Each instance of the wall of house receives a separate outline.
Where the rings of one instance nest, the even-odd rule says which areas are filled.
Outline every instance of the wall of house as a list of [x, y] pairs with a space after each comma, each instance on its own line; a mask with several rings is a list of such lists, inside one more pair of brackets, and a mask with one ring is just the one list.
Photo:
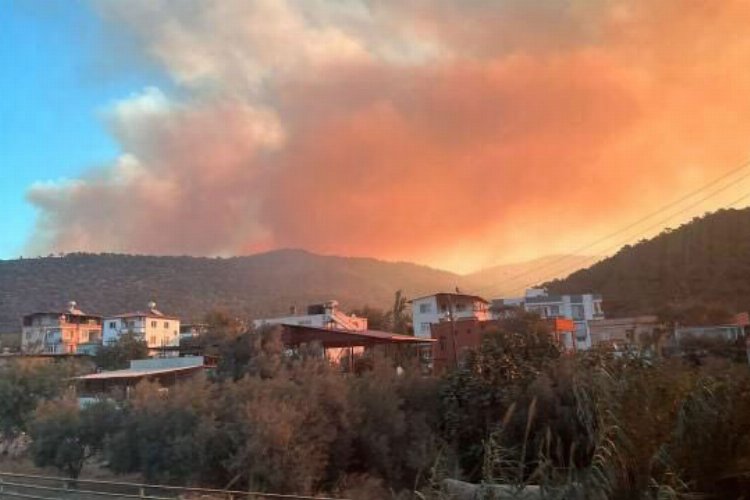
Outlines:
[[453, 308], [453, 320], [470, 319], [484, 321], [491, 319], [488, 304], [467, 296], [455, 295], [451, 296], [445, 295], [435, 295], [412, 300], [412, 321], [415, 337], [429, 338], [431, 334], [430, 325], [443, 322], [450, 321], [450, 308], [452, 302]]
[[481, 344], [484, 333], [500, 327], [500, 320], [494, 320], [480, 321], [475, 319], [463, 319], [452, 322], [448, 321], [431, 324], [431, 336], [437, 340], [432, 346], [433, 374], [440, 375], [460, 364], [469, 350], [478, 348]]
[[428, 339], [431, 335], [430, 330], [430, 324], [439, 323], [444, 318], [445, 313], [439, 310], [436, 297], [432, 296], [418, 299], [412, 301], [412, 322], [415, 336]]
[[99, 339], [101, 335], [101, 326], [97, 317], [79, 316], [70, 317], [66, 314], [51, 313], [31, 316], [29, 323], [23, 325], [21, 336], [21, 348], [23, 352], [31, 354], [35, 353], [54, 354], [71, 354], [77, 352], [77, 345], [82, 342], [88, 342], [92, 339]]
[[130, 316], [126, 317], [119, 317], [105, 318], [103, 326], [103, 340], [105, 344], [115, 342], [124, 334], [132, 333], [146, 342], [149, 348], [170, 347], [179, 346], [180, 321], [174, 318], [155, 316]]
[[340, 330], [359, 331], [367, 330], [368, 325], [366, 318], [349, 315], [337, 310], [333, 310], [319, 314], [291, 315], [273, 318], [260, 319], [253, 322], [254, 328], [259, 328], [270, 325], [294, 325], [336, 329]]
[[659, 326], [659, 322], [657, 316], [639, 316], [633, 317], [612, 319], [594, 320], [589, 322], [590, 333], [592, 341], [592, 345], [607, 344], [614, 342], [639, 344], [644, 335], [653, 335], [656, 330]]

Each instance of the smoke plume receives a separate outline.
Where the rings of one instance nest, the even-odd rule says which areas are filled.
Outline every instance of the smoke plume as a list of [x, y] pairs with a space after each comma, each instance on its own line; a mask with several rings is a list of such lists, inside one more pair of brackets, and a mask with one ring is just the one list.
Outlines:
[[750, 3], [744, 1], [652, 0], [592, 2], [581, 0], [535, 2], [508, 0], [467, 2], [423, 0], [342, 1], [242, 0], [134, 0], [93, 4], [107, 26], [135, 39], [141, 57], [161, 67], [175, 85], [172, 91], [150, 87], [113, 105], [106, 121], [123, 154], [108, 167], [94, 169], [77, 180], [32, 186], [27, 197], [41, 212], [30, 247], [40, 251], [109, 251], [169, 254], [229, 255], [283, 247], [300, 247], [320, 252], [413, 260], [460, 269], [513, 258], [559, 252], [617, 226], [709, 180], [746, 159], [750, 124]]

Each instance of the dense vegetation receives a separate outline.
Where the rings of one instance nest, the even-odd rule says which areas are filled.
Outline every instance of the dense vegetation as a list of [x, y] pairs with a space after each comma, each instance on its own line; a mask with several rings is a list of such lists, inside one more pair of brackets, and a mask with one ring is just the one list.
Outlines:
[[406, 296], [454, 287], [461, 278], [454, 274], [408, 263], [392, 263], [368, 259], [321, 256], [302, 251], [286, 250], [246, 257], [226, 258], [165, 257], [104, 254], [73, 254], [57, 257], [0, 261], [0, 332], [18, 332], [22, 315], [42, 310], [61, 310], [71, 300], [76, 300], [83, 311], [98, 314], [114, 314], [146, 308], [147, 301], [155, 300], [159, 309], [189, 321], [201, 318], [209, 311], [220, 308], [242, 317], [249, 318], [288, 312], [290, 306], [295, 305], [301, 310], [310, 303], [337, 298], [347, 309], [369, 305], [385, 309], [391, 307], [394, 290], [403, 289]]
[[750, 208], [740, 210], [732, 209], [722, 210], [694, 220], [674, 230], [666, 230], [656, 237], [624, 248], [615, 255], [588, 268], [574, 273], [565, 279], [548, 283], [550, 291], [565, 293], [600, 292], [604, 297], [604, 308], [607, 315], [614, 316], [648, 313], [658, 313], [666, 308], [684, 307], [696, 304], [717, 304], [736, 312], [750, 310]]
[[0, 383], [0, 401], [16, 383], [33, 390], [12, 393], [18, 402], [27, 393], [21, 412], [1, 415], [9, 432], [28, 431], [32, 438], [31, 453], [35, 462], [76, 477], [92, 456], [100, 456], [115, 473], [139, 473], [147, 481], [284, 492], [313, 493], [327, 492], [357, 499], [413, 498], [415, 490], [427, 498], [438, 498], [446, 477], [488, 484], [541, 485], [547, 498], [678, 498], [690, 492], [735, 499], [750, 486], [750, 376], [746, 365], [720, 355], [662, 358], [652, 350], [615, 355], [604, 350], [563, 357], [533, 316], [506, 322], [501, 330], [487, 334], [481, 348], [471, 353], [463, 366], [441, 379], [425, 378], [404, 358], [397, 362], [406, 369], [399, 374], [392, 359], [376, 358], [366, 368], [348, 376], [320, 358], [314, 346], [290, 356], [282, 348], [274, 331], [246, 332], [231, 322], [204, 340], [204, 348], [223, 357], [215, 375], [179, 384], [166, 394], [153, 384], [142, 383], [128, 402], [103, 402], [80, 409], [58, 384], [39, 382], [55, 375], [40, 368], [0, 371], [0, 379], [12, 378], [13, 383]]

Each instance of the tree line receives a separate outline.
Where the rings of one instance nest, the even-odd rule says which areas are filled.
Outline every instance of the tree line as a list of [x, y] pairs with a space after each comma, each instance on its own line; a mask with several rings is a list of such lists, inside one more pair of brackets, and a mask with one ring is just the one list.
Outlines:
[[599, 349], [573, 356], [562, 354], [536, 315], [505, 320], [500, 329], [486, 334], [481, 347], [467, 354], [464, 364], [442, 378], [424, 377], [408, 359], [399, 359], [397, 371], [393, 359], [377, 358], [356, 373], [344, 374], [321, 357], [316, 345], [289, 354], [273, 330], [247, 331], [230, 321], [202, 340], [205, 349], [222, 357], [215, 372], [164, 390], [152, 383], [142, 382], [128, 400], [104, 401], [81, 408], [60, 381], [81, 369], [69, 364], [9, 364], [0, 369], [0, 422], [5, 433], [27, 432], [32, 438], [30, 453], [37, 466], [52, 466], [75, 478], [95, 456], [116, 474], [139, 473], [146, 482], [306, 494], [329, 493], [357, 499], [405, 498], [440, 498], [446, 477], [484, 484], [541, 485], [545, 498], [675, 498], [694, 493], [737, 499], [750, 485], [750, 375], [746, 365], [716, 351], [696, 357], [663, 358], [645, 350], [619, 353]]

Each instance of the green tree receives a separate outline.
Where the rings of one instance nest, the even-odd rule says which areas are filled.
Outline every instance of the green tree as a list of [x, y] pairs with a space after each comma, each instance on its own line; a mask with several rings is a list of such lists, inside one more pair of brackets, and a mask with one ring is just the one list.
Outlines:
[[35, 464], [40, 467], [53, 466], [71, 478], [77, 478], [87, 460], [96, 454], [102, 451], [106, 436], [117, 429], [120, 419], [119, 412], [111, 403], [105, 402], [96, 403], [81, 410], [75, 398], [43, 402], [35, 412], [35, 416], [30, 428], [30, 434], [32, 439], [31, 454]]
[[408, 305], [408, 299], [403, 295], [402, 290], [397, 290], [394, 295], [394, 300], [392, 308], [386, 313], [386, 320], [385, 324], [388, 330], [397, 333], [405, 334], [409, 333], [412, 327], [411, 322], [411, 318], [407, 311]]
[[101, 346], [94, 357], [95, 364], [100, 368], [106, 370], [115, 370], [128, 368], [130, 360], [145, 359], [149, 357], [149, 351], [146, 342], [131, 332], [124, 334], [114, 343]]
[[368, 328], [374, 330], [386, 330], [389, 326], [389, 314], [382, 310], [382, 309], [365, 305], [363, 308], [352, 310], [352, 314], [361, 317], [367, 318], [368, 322]]
[[21, 431], [27, 430], [27, 425], [36, 407], [40, 401], [53, 398], [59, 395], [65, 384], [68, 377], [78, 374], [79, 368], [71, 364], [65, 363], [56, 364], [45, 361], [29, 360], [15, 360], [0, 367], [0, 430], [5, 434], [11, 434]]

